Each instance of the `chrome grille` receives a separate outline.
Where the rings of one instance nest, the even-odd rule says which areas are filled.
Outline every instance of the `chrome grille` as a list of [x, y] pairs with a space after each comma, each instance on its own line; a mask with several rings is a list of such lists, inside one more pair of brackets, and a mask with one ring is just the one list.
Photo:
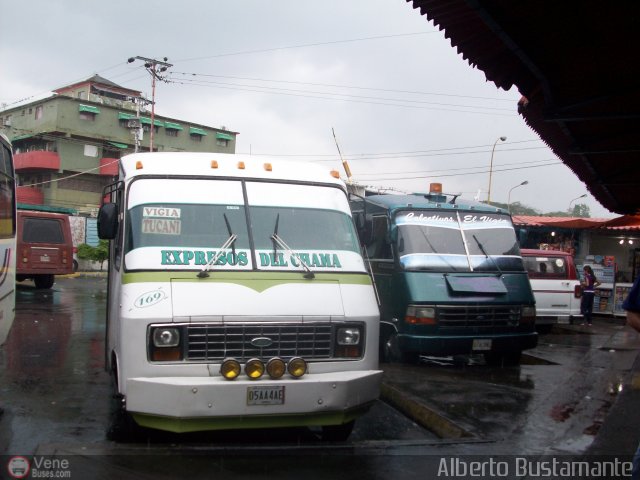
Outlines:
[[438, 322], [441, 327], [498, 327], [517, 326], [519, 322], [521, 314], [521, 307], [510, 305], [494, 306], [437, 306]]
[[[242, 362], [254, 357], [261, 358], [271, 358], [277, 356], [287, 359], [293, 357], [300, 356], [306, 360], [313, 359], [328, 359], [332, 357], [332, 328], [330, 324], [296, 324], [238, 325], [191, 325], [187, 327], [187, 361], [219, 361], [225, 358], [232, 357]], [[272, 340], [269, 346], [259, 347], [252, 345], [251, 341], [260, 338], [266, 338]]]

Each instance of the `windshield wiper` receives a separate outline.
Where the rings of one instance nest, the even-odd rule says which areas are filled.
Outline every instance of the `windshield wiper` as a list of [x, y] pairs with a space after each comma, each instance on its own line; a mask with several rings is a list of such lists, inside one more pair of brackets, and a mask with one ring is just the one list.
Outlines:
[[[311, 279], [315, 278], [315, 275], [300, 257], [298, 253], [293, 251], [275, 232], [271, 237], [274, 243], [274, 245], [278, 245], [285, 250], [286, 250], [289, 255], [297, 258], [299, 262], [305, 271], [304, 278]], [[277, 223], [276, 226], [277, 229]]]
[[273, 247], [274, 250], [273, 253], [275, 259], [277, 252], [277, 247], [278, 245], [274, 237], [277, 237], [278, 235], [279, 218], [279, 214], [278, 212], [276, 219], [274, 230], [272, 237]]
[[490, 259], [493, 263], [498, 271], [501, 276], [502, 272], [498, 264], [492, 256], [489, 256], [481, 243], [477, 238], [475, 235], [471, 235], [476, 242], [479, 248], [486, 258]]
[[203, 268], [197, 275], [198, 278], [204, 278], [209, 277], [208, 271], [211, 266], [214, 265], [223, 253], [223, 250], [225, 250], [232, 246], [237, 238], [237, 235], [231, 234], [230, 236], [219, 249], [217, 253], [213, 257]]
[[[222, 215], [224, 216], [223, 217], [230, 237], [234, 235], [232, 230], [228, 219], [226, 213]], [[234, 259], [236, 256], [235, 244], [233, 241], [232, 246], [232, 252]]]

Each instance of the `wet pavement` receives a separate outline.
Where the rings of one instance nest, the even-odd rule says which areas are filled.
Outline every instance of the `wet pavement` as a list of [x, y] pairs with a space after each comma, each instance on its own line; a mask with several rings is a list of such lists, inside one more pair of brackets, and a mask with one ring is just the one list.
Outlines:
[[[392, 471], [396, 478], [424, 478], [424, 465], [444, 455], [580, 455], [594, 451], [594, 446], [612, 444], [598, 435], [607, 431], [608, 413], [619, 406], [618, 397], [634, 395], [635, 363], [640, 346], [639, 336], [616, 317], [596, 318], [594, 327], [562, 326], [540, 337], [539, 347], [526, 353], [521, 366], [497, 367], [484, 365], [483, 357], [423, 358], [419, 365], [383, 364], [384, 376], [383, 396], [357, 424], [348, 442], [333, 444], [319, 441], [315, 431], [306, 429], [224, 432], [184, 435], [150, 434], [127, 443], [114, 443], [105, 438], [109, 418], [110, 386], [104, 367], [104, 330], [106, 278], [84, 275], [59, 278], [51, 291], [37, 291], [28, 281], [18, 285], [16, 319], [6, 344], [0, 350], [0, 404], [6, 411], [0, 418], [0, 455], [67, 455], [92, 479], [117, 473], [121, 477], [147, 478], [176, 478], [167, 471], [179, 464], [185, 474], [217, 472], [216, 478], [238, 478], [256, 469], [281, 478], [328, 478], [383, 478]], [[630, 457], [633, 439], [617, 450], [611, 446], [607, 452]]]

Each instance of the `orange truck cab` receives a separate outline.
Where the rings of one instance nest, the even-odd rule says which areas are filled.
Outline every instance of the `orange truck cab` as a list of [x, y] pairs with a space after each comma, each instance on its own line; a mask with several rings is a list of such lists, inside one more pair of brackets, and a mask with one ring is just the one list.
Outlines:
[[37, 289], [47, 289], [52, 287], [54, 283], [54, 276], [73, 273], [73, 247], [69, 216], [65, 214], [40, 211], [17, 210], [17, 246], [16, 281], [22, 281], [32, 279]]

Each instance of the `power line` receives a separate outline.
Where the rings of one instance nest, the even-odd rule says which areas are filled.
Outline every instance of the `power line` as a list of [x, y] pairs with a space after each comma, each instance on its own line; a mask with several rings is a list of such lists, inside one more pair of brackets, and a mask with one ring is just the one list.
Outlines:
[[[485, 171], [470, 172], [450, 174], [432, 175], [427, 175], [406, 177], [390, 178], [380, 179], [380, 181], [389, 181], [408, 180], [412, 180], [422, 178], [438, 178], [460, 176], [464, 176], [481, 174], [485, 174], [490, 170], [483, 170]], [[493, 169], [494, 172], [500, 172], [520, 170], [550, 166], [558, 165], [562, 165], [564, 163], [557, 161], [553, 162], [547, 163], [546, 164], [523, 167], [518, 167], [503, 169]], [[378, 179], [367, 179], [367, 181], [375, 181]]]
[[187, 62], [191, 61], [225, 57], [269, 52], [282, 50], [331, 45], [372, 40], [403, 37], [421, 35], [429, 35], [439, 33], [436, 31], [432, 31], [430, 32], [419, 32], [396, 34], [383, 35], [368, 37], [321, 42], [295, 45], [268, 48], [225, 53], [207, 56], [182, 59], [176, 60], [176, 62]]
[[[440, 172], [460, 171], [463, 170], [467, 171], [471, 169], [486, 168], [486, 165], [474, 167], [473, 166], [457, 168], [450, 168], [438, 170], [424, 171], [426, 170], [416, 171], [389, 172], [361, 173], [357, 176], [384, 175], [397, 175], [420, 174], [434, 174]], [[540, 163], [558, 161], [555, 159], [545, 159], [543, 160], [537, 160], [522, 162], [518, 162], [504, 163], [496, 165], [501, 167], [513, 165], [531, 165], [535, 166]], [[468, 172], [472, 174], [476, 172]], [[481, 172], [486, 174], [486, 171]]]
[[[421, 109], [425, 109], [439, 111], [456, 112], [470, 114], [478, 114], [511, 117], [518, 114], [514, 109], [513, 114], [506, 114], [468, 110], [462, 110], [450, 108], [427, 107], [423, 106], [406, 104], [398, 104], [383, 102], [378, 102], [358, 100], [346, 98], [333, 98], [324, 96], [308, 95], [280, 92], [273, 92], [261, 90], [254, 90], [246, 88], [242, 88], [214, 85], [204, 85], [196, 83], [182, 82], [173, 80], [168, 83], [183, 84], [189, 84], [195, 86], [241, 91], [266, 94], [291, 96], [305, 98], [311, 98], [323, 100], [329, 100], [376, 105]], [[482, 107], [468, 107], [471, 108], [484, 108]]]
[[[343, 155], [353, 160], [357, 159], [356, 156], [360, 156], [364, 158], [369, 157], [374, 157], [379, 155], [390, 156], [396, 156], [404, 154], [414, 154], [421, 153], [442, 152], [474, 148], [481, 148], [486, 147], [490, 148], [493, 144], [481, 144], [483, 145], [464, 146], [422, 150], [392, 152], [370, 153], [357, 153], [349, 155]], [[335, 153], [327, 154], [298, 154], [276, 153], [237, 152], [237, 153], [250, 154], [254, 156], [283, 157], [298, 157], [302, 158], [313, 157], [332, 157], [332, 159], [325, 161], [333, 161], [336, 157]], [[540, 142], [540, 138], [526, 140], [512, 141], [505, 142], [504, 145], [518, 144], [523, 143]], [[315, 162], [320, 162], [326, 160], [315, 160]], [[481, 152], [485, 153], [490, 150]], [[519, 149], [511, 149], [515, 151]]]
[[[241, 89], [246, 88], [256, 88], [265, 93], [273, 93], [277, 94], [286, 92], [290, 92], [308, 94], [321, 95], [324, 97], [313, 97], [317, 98], [336, 99], [340, 100], [356, 98], [354, 99], [378, 100], [411, 104], [420, 104], [442, 106], [490, 110], [515, 112], [515, 108], [504, 108], [457, 104], [432, 102], [420, 100], [412, 100], [395, 98], [375, 97], [329, 92], [325, 92], [309, 90], [288, 89], [278, 87], [258, 86], [242, 84], [208, 81], [184, 79], [183, 81], [169, 80], [169, 82], [188, 84], [199, 86], [224, 86], [237, 87]], [[333, 98], [335, 97], [346, 97], [344, 98]]]
[[207, 74], [183, 72], [171, 72], [176, 75], [209, 77], [241, 80], [258, 81], [272, 83], [278, 83], [304, 85], [328, 87], [333, 88], [342, 88], [363, 90], [378, 91], [394, 93], [400, 93], [417, 95], [436, 96], [485, 100], [510, 102], [512, 103], [516, 100], [502, 98], [452, 94], [430, 92], [379, 88], [337, 84], [330, 84], [284, 80], [266, 79], [251, 77], [246, 77], [223, 75]]

